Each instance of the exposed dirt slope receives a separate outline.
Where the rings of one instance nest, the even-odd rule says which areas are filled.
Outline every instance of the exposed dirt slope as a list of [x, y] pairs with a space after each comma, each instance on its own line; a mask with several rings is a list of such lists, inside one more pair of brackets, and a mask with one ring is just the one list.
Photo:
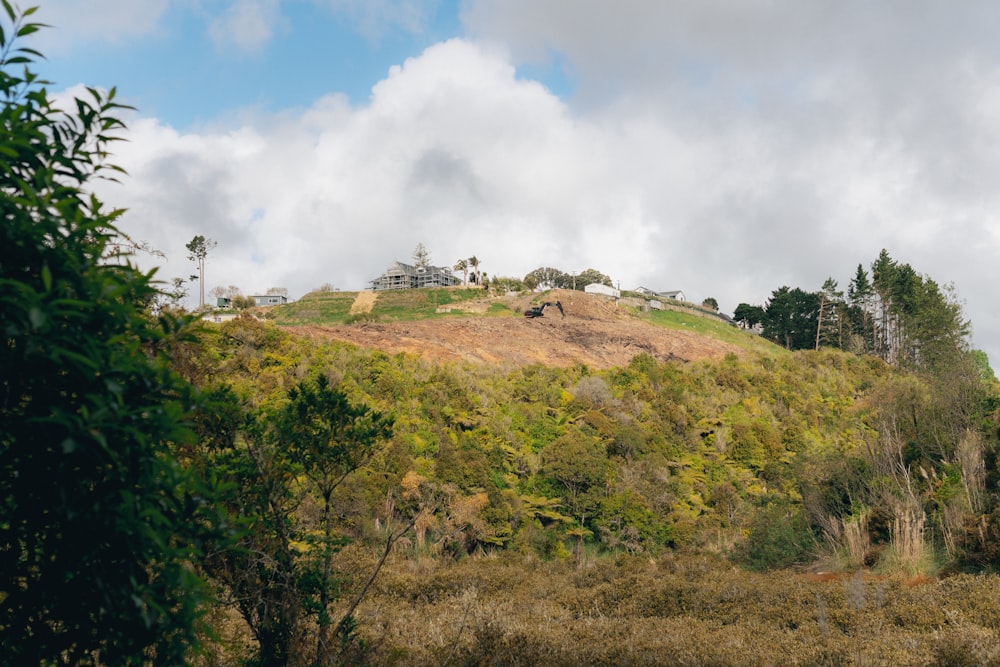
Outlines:
[[[569, 366], [580, 362], [596, 369], [627, 365], [635, 355], [645, 352], [658, 359], [700, 360], [720, 358], [731, 352], [741, 356], [744, 352], [738, 347], [697, 333], [661, 328], [631, 316], [599, 297], [572, 291], [554, 291], [544, 297], [550, 301], [561, 300], [567, 316], [561, 317], [557, 308], [547, 308], [542, 318], [473, 316], [387, 323], [366, 323], [338, 326], [311, 325], [288, 327], [292, 332], [313, 337], [345, 341], [364, 347], [379, 349], [391, 354], [408, 352], [430, 359], [522, 366], [537, 363], [550, 366]], [[522, 313], [532, 302], [531, 295], [508, 300], [507, 305]], [[461, 310], [475, 311], [475, 304], [462, 304]]]
[[371, 290], [359, 291], [349, 312], [352, 315], [367, 313], [371, 311], [377, 299], [377, 292]]

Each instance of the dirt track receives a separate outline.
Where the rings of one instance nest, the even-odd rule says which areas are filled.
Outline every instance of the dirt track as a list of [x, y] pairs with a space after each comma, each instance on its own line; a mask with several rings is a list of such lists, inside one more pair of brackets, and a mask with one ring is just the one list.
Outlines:
[[[569, 291], [557, 291], [546, 296], [551, 301], [560, 300], [567, 312], [564, 319], [555, 308], [546, 309], [544, 318], [529, 318], [472, 316], [392, 323], [368, 323], [340, 326], [303, 326], [287, 327], [293, 332], [311, 337], [346, 341], [363, 347], [380, 349], [391, 354], [403, 352], [417, 354], [427, 359], [521, 366], [535, 363], [561, 367], [582, 363], [595, 368], [606, 368], [627, 365], [636, 355], [645, 352], [660, 360], [677, 359], [686, 361], [723, 358], [729, 352], [743, 354], [738, 347], [694, 333], [661, 328], [630, 316], [600, 298]], [[508, 302], [511, 307], [521, 312], [531, 303], [530, 297]]]

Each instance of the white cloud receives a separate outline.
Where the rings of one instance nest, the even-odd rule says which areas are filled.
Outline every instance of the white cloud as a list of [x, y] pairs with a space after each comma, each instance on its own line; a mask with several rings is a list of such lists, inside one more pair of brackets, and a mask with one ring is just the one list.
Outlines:
[[43, 53], [54, 54], [61, 53], [82, 42], [120, 43], [132, 39], [156, 33], [162, 19], [174, 0], [57, 0], [46, 0], [39, 4], [39, 10], [31, 19], [52, 26], [53, 30], [43, 30], [38, 38]]
[[164, 277], [189, 275], [182, 246], [197, 233], [220, 241], [209, 263], [207, 286], [237, 284], [249, 292], [280, 284], [299, 294], [328, 281], [350, 290], [364, 287], [394, 259], [408, 261], [413, 248], [423, 241], [437, 263], [451, 265], [460, 258], [476, 254], [489, 274], [522, 275], [540, 264], [619, 271], [635, 260], [648, 261], [653, 253], [640, 242], [650, 233], [640, 194], [617, 177], [604, 152], [614, 147], [600, 130], [569, 118], [563, 105], [537, 84], [517, 81], [507, 63], [467, 42], [457, 40], [436, 46], [397, 69], [375, 88], [370, 106], [352, 109], [340, 98], [327, 98], [302, 115], [286, 114], [263, 119], [233, 132], [181, 134], [148, 118], [131, 123], [130, 142], [119, 149], [119, 160], [131, 172], [126, 187], [109, 190], [105, 196], [130, 209], [122, 223], [131, 234], [165, 251], [170, 259]]
[[281, 12], [282, 0], [46, 0], [32, 19], [50, 25], [55, 29], [42, 31], [38, 37], [40, 48], [45, 54], [60, 55], [91, 43], [122, 45], [143, 38], [160, 35], [165, 31], [164, 23], [169, 11], [192, 12], [205, 26], [209, 37], [221, 51], [236, 49], [242, 52], [259, 52], [279, 32], [288, 29], [288, 22]]
[[258, 52], [271, 40], [276, 30], [285, 30], [288, 26], [280, 11], [280, 0], [235, 0], [220, 13], [211, 18], [208, 27], [208, 34], [220, 51], [226, 51], [232, 46], [243, 52]]

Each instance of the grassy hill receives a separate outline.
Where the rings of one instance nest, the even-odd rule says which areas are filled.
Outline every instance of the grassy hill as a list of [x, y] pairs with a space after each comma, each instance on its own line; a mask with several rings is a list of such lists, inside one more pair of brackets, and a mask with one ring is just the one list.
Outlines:
[[[305, 295], [298, 301], [273, 309], [275, 322], [280, 325], [340, 325], [360, 321], [413, 321], [458, 314], [471, 314], [460, 309], [461, 305], [476, 301], [484, 301], [483, 290], [476, 288], [432, 288], [415, 290], [389, 290], [376, 293], [350, 292], [313, 292]], [[369, 309], [352, 310], [360, 295], [369, 294], [375, 297]], [[510, 310], [497, 301], [497, 307], [492, 312]]]
[[670, 329], [688, 331], [717, 339], [740, 347], [750, 352], [778, 355], [789, 353], [783, 348], [757, 335], [733, 326], [718, 316], [709, 315], [700, 309], [683, 310], [679, 309], [670, 309], [666, 310], [655, 310], [643, 314], [642, 318], [658, 326]]

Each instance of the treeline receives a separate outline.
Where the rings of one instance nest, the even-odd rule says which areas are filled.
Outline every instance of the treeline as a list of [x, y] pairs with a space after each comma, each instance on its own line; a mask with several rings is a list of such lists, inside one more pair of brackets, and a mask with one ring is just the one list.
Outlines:
[[491, 283], [492, 289], [501, 293], [511, 291], [533, 290], [537, 288], [546, 289], [563, 289], [584, 290], [587, 285], [598, 284], [612, 286], [612, 282], [610, 277], [593, 268], [589, 268], [577, 273], [568, 273], [554, 267], [538, 267], [528, 273], [522, 278], [499, 276], [494, 276]]
[[[814, 292], [783, 286], [773, 291], [769, 300], [762, 307], [740, 303], [733, 318], [748, 328], [759, 327], [764, 336], [788, 349], [795, 350], [831, 347], [859, 354], [873, 354], [892, 364], [907, 368], [931, 369], [947, 363], [966, 349], [969, 324], [953, 294], [929, 277], [919, 274], [908, 264], [896, 262], [884, 248], [868, 270], [860, 263], [844, 292], [832, 277], [827, 279], [819, 290]], [[986, 360], [980, 352], [977, 356], [982, 364]]]

